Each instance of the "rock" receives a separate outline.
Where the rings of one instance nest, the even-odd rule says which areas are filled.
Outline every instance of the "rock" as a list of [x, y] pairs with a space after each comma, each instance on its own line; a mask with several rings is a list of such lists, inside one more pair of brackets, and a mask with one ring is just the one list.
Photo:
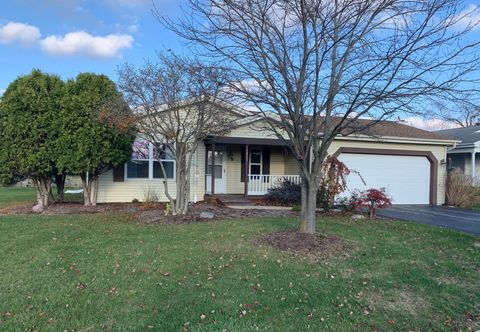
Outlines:
[[128, 207], [127, 210], [128, 213], [135, 213], [139, 210], [137, 208], [133, 207]]
[[205, 219], [213, 219], [215, 217], [214, 213], [210, 212], [201, 212], [200, 214], [200, 218]]
[[43, 206], [38, 204], [32, 207], [32, 212], [37, 213], [42, 213], [44, 210]]
[[351, 216], [351, 220], [356, 221], [362, 220], [366, 219], [366, 217], [362, 215], [358, 214], [355, 214]]

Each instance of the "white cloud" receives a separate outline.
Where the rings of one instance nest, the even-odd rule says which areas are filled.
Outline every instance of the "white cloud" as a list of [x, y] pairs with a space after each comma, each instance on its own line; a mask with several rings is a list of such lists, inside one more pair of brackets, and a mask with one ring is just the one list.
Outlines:
[[0, 43], [8, 44], [15, 43], [19, 43], [25, 45], [30, 45], [36, 43], [41, 38], [41, 34], [39, 29], [35, 26], [23, 23], [15, 22], [10, 22], [0, 28]]
[[454, 19], [455, 24], [453, 25], [457, 28], [462, 30], [467, 28], [469, 29], [476, 30], [480, 29], [480, 6], [472, 4], [470, 4], [466, 9], [458, 14]]
[[0, 89], [0, 97], [3, 95], [6, 90], [7, 89], [1, 88]]
[[403, 122], [408, 125], [422, 129], [430, 131], [440, 130], [444, 129], [448, 129], [457, 127], [459, 126], [454, 123], [450, 122], [440, 119], [427, 119], [416, 117], [408, 117], [404, 119], [403, 118]]
[[134, 38], [129, 35], [116, 35], [112, 34], [104, 36], [93, 36], [86, 32], [82, 31], [68, 33], [64, 36], [49, 36], [41, 41], [42, 49], [48, 53], [55, 55], [84, 55], [103, 58], [119, 57], [121, 50], [131, 48]]

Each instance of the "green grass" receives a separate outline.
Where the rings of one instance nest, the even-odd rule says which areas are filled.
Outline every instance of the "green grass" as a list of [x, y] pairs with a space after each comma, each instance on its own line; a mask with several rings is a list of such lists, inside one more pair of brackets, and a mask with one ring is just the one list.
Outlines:
[[[12, 206], [31, 203], [31, 204], [35, 204], [36, 196], [35, 189], [30, 187], [26, 188], [6, 187], [0, 187], [0, 209]], [[65, 201], [76, 202], [82, 201], [82, 197], [81, 194], [65, 194]], [[51, 190], [55, 195], [56, 191], [55, 187]]]
[[124, 331], [150, 329], [161, 331], [181, 331], [185, 323], [190, 331], [271, 331], [448, 330], [467, 329], [467, 313], [480, 313], [480, 239], [444, 229], [399, 222], [368, 222], [352, 223], [338, 219], [325, 219], [318, 223], [318, 232], [338, 235], [349, 243], [351, 249], [337, 256], [318, 260], [279, 252], [272, 249], [252, 244], [252, 238], [275, 230], [296, 227], [296, 220], [275, 218], [182, 225], [144, 225], [117, 216], [94, 215], [90, 216], [0, 216], [0, 250], [2, 257], [0, 268], [0, 331], [23, 330], [53, 331], [66, 330], [96, 330]]
[[1, 187], [0, 185], [0, 209], [10, 206], [15, 205], [33, 202], [35, 202], [36, 198], [35, 192], [33, 188], [23, 188]]

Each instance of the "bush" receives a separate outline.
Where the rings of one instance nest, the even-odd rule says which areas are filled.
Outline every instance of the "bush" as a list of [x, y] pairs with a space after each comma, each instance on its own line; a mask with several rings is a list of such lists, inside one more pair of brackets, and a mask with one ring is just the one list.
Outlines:
[[477, 191], [478, 189], [473, 186], [472, 178], [466, 175], [459, 170], [454, 171], [449, 173], [447, 181], [447, 189], [446, 196], [448, 205], [460, 207], [472, 207], [476, 203], [477, 199]]
[[287, 206], [297, 205], [301, 204], [301, 185], [293, 182], [289, 180], [285, 180], [276, 187], [270, 188], [266, 195], [266, 199], [270, 202], [277, 205], [289, 205]]
[[148, 187], [148, 188], [144, 190], [144, 202], [148, 204], [153, 204], [158, 202], [159, 200], [159, 196], [158, 192], [155, 188], [151, 187]]
[[377, 189], [372, 188], [367, 190], [360, 192], [356, 200], [355, 205], [357, 208], [361, 208], [366, 207], [369, 212], [370, 218], [375, 218], [376, 214], [376, 209], [381, 208], [385, 208], [391, 205], [391, 199], [386, 193], [385, 188]]
[[340, 209], [345, 212], [353, 212], [356, 210], [357, 206], [357, 202], [359, 198], [359, 194], [361, 194], [357, 191], [355, 191], [351, 193], [350, 197], [343, 197], [338, 200], [336, 206]]

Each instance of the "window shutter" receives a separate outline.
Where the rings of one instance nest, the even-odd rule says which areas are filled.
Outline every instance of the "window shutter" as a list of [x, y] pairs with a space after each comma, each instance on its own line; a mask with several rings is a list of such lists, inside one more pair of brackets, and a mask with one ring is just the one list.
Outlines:
[[269, 175], [270, 173], [270, 148], [263, 148], [262, 163], [263, 164], [262, 169], [262, 174], [265, 175]]
[[241, 177], [240, 181], [243, 182], [245, 182], [246, 174], [246, 162], [245, 155], [246, 151], [245, 146], [241, 146]]
[[113, 182], [124, 182], [125, 176], [125, 165], [123, 164], [116, 166], [113, 169]]

